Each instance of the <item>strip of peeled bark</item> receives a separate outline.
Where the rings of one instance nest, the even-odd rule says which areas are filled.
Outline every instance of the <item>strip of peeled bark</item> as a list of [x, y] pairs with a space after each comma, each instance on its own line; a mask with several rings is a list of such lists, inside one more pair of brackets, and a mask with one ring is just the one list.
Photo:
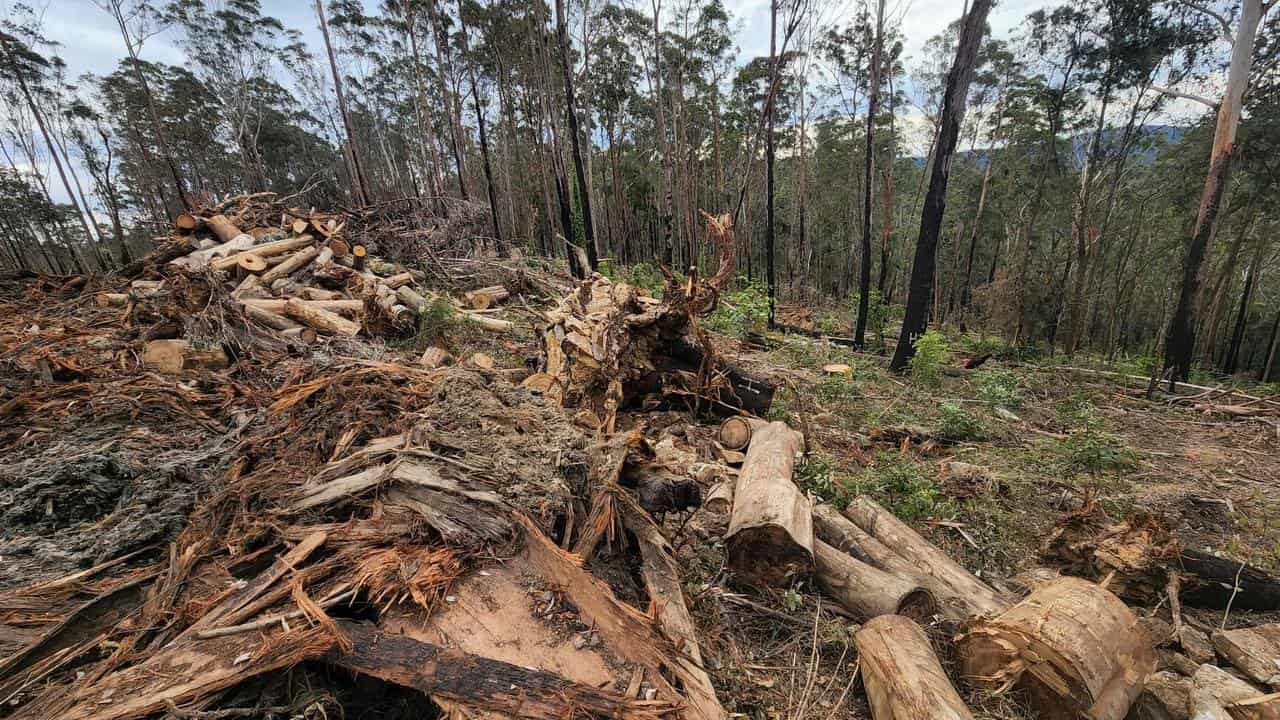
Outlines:
[[844, 513], [852, 522], [902, 558], [910, 565], [923, 584], [945, 601], [956, 600], [972, 615], [1000, 613], [1010, 604], [995, 591], [917, 533], [887, 510], [871, 499], [861, 496], [854, 499]]
[[859, 655], [862, 676], [873, 718], [880, 720], [972, 720], [972, 715], [946, 676], [922, 628], [909, 618], [897, 615], [881, 615], [866, 623], [854, 636]]
[[892, 575], [847, 555], [816, 538], [813, 543], [816, 564], [815, 577], [824, 593], [863, 621], [883, 615], [902, 615], [921, 621], [937, 612], [937, 604], [928, 591], [910, 579]]
[[813, 528], [810, 504], [792, 480], [795, 458], [803, 449], [803, 437], [782, 422], [773, 422], [755, 434], [735, 487], [734, 502], [727, 533], [729, 566], [741, 581], [755, 586], [775, 586], [785, 584], [794, 576], [806, 574], [813, 569]]
[[1026, 690], [1032, 707], [1049, 720], [1086, 717], [1095, 720], [1122, 720], [1143, 688], [1145, 678], [1155, 670], [1156, 656], [1150, 637], [1129, 608], [1111, 592], [1089, 581], [1063, 576], [1035, 589], [1028, 597], [999, 616], [975, 620], [957, 640], [964, 674], [977, 684], [998, 691], [1017, 685]]

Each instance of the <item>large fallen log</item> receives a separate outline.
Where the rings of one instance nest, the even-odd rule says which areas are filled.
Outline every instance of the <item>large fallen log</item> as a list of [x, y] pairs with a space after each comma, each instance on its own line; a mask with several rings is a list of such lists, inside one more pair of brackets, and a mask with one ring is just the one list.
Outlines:
[[495, 712], [507, 717], [528, 718], [532, 720], [558, 720], [580, 714], [621, 719], [646, 720], [674, 713], [676, 706], [669, 701], [650, 701], [633, 699], [615, 692], [569, 681], [558, 675], [445, 648], [403, 636], [384, 633], [369, 625], [343, 620], [336, 624], [351, 641], [352, 650], [332, 649], [324, 659], [334, 665], [405, 687], [414, 688], [429, 696], [477, 710]]
[[227, 356], [221, 347], [207, 348], [197, 348], [184, 339], [162, 339], [148, 342], [144, 350], [143, 364], [166, 373], [177, 374], [187, 370], [214, 370], [226, 368], [229, 363]]
[[971, 615], [999, 613], [1009, 606], [1009, 602], [988, 585], [980, 580], [876, 502], [864, 496], [859, 496], [853, 500], [844, 512], [845, 516], [861, 529], [905, 560], [923, 585], [945, 602], [953, 601], [961, 603]]
[[292, 297], [284, 303], [284, 310], [286, 315], [318, 331], [336, 335], [356, 336], [361, 328], [360, 324], [344, 318], [332, 312], [313, 305], [314, 301], [303, 301]]
[[892, 575], [847, 555], [820, 540], [814, 539], [814, 555], [816, 563], [815, 578], [824, 592], [848, 611], [863, 620], [885, 615], [901, 615], [920, 620], [930, 617], [937, 611], [937, 603], [928, 591], [910, 579]]
[[320, 251], [314, 247], [305, 247], [289, 257], [284, 261], [263, 273], [260, 277], [260, 281], [264, 284], [269, 285], [278, 279], [287, 277], [315, 260]]
[[287, 253], [314, 244], [313, 238], [307, 235], [284, 239], [253, 245], [244, 251], [211, 260], [209, 266], [216, 270], [228, 270], [236, 267], [240, 260], [242, 254], [252, 254], [264, 259]]
[[854, 638], [858, 651], [863, 681], [873, 718], [877, 720], [972, 720], [972, 715], [952, 685], [932, 649], [922, 628], [909, 618], [897, 615], [881, 615], [869, 621], [856, 632]]
[[1156, 656], [1152, 642], [1132, 611], [1115, 595], [1093, 583], [1073, 577], [1062, 577], [1037, 587], [1027, 598], [998, 616], [975, 619], [957, 641], [964, 675], [976, 684], [997, 691], [1016, 686], [1026, 690], [1031, 706], [1046, 719], [1089, 717], [1093, 720], [1122, 720], [1142, 690], [1145, 678], [1156, 668]]
[[776, 586], [784, 584], [795, 576], [809, 573], [813, 567], [813, 529], [810, 504], [792, 480], [796, 455], [803, 450], [804, 437], [781, 422], [774, 422], [755, 433], [735, 486], [734, 500], [726, 535], [729, 566], [741, 582], [758, 586]]

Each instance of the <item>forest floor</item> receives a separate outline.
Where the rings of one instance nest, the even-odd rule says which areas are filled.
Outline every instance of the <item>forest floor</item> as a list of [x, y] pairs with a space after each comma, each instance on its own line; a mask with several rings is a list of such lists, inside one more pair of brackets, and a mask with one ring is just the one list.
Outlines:
[[[764, 348], [716, 335], [718, 348], [748, 370], [769, 376], [780, 388], [769, 415], [804, 431], [809, 451], [794, 479], [805, 490], [840, 507], [860, 493], [874, 498], [998, 590], [1028, 587], [1021, 577], [1051, 565], [1043, 545], [1065, 515], [1096, 499], [1117, 521], [1141, 510], [1159, 517], [1181, 543], [1280, 572], [1280, 429], [1275, 418], [1225, 418], [1111, 379], [1054, 366], [988, 360], [978, 371], [925, 382], [887, 372], [884, 355], [858, 353], [820, 339], [768, 332]], [[33, 288], [12, 287], [0, 305], [6, 314], [3, 413], [35, 412], [22, 353], [39, 344], [45, 357], [64, 360], [44, 369], [55, 389], [41, 391], [42, 422], [11, 426], [0, 434], [0, 495], [14, 524], [0, 533], [0, 561], [12, 572], [0, 586], [51, 578], [83, 565], [112, 540], [103, 507], [150, 508], [133, 523], [111, 521], [113, 533], [150, 532], [125, 544], [151, 543], [175, 532], [203, 490], [186, 481], [185, 472], [196, 466], [215, 466], [220, 444], [201, 443], [201, 426], [234, 427], [244, 413], [233, 405], [254, 400], [249, 386], [265, 388], [259, 398], [316, 382], [345, 383], [361, 372], [330, 356], [327, 367], [304, 365], [299, 359], [246, 375], [244, 387], [199, 381], [180, 383], [172, 400], [157, 375], [139, 371], [126, 346], [112, 339], [119, 312], [75, 299], [50, 304]], [[725, 710], [755, 718], [870, 717], [857, 677], [852, 620], [805, 579], [784, 590], [760, 591], [735, 587], [725, 570], [724, 514], [669, 514], [664, 520], [707, 667]], [[444, 320], [415, 337], [385, 343], [364, 362], [412, 364], [429, 343], [444, 343], [456, 359], [488, 356], [497, 370], [523, 368], [539, 353], [537, 299], [509, 304], [510, 333], [492, 333]], [[58, 488], [43, 488], [39, 506], [22, 506], [24, 473], [67, 454], [61, 444], [73, 441], [101, 448], [83, 456], [95, 466], [74, 472], [96, 478], [89, 489], [113, 485], [115, 497], [87, 498], [66, 517], [53, 515]], [[267, 441], [281, 441], [286, 426], [300, 433], [285, 446], [298, 459], [288, 471], [291, 482], [317, 470], [328, 456], [337, 432], [318, 408], [312, 414], [268, 424]], [[427, 413], [442, 394], [395, 395], [416, 387], [413, 381], [376, 390], [367, 407], [342, 406], [374, 429], [392, 429], [412, 412]], [[163, 482], [140, 488], [137, 476], [118, 473], [117, 458], [167, 441], [179, 471], [163, 471]], [[715, 424], [670, 411], [645, 414], [642, 421], [651, 429], [668, 428], [709, 460]], [[978, 718], [1027, 718], [1016, 696], [966, 695]], [[1208, 626], [1241, 626], [1276, 620], [1275, 614], [1183, 610]], [[633, 578], [611, 576], [593, 560], [592, 570], [612, 584], [619, 597], [636, 600]], [[957, 460], [983, 469], [978, 475], [956, 475], [948, 465]], [[449, 416], [464, 416], [469, 401], [454, 394]], [[944, 665], [954, 665], [950, 642], [938, 642]], [[1168, 616], [1168, 607], [1139, 608], [1143, 615]], [[848, 373], [830, 374], [825, 365], [849, 365]], [[387, 706], [369, 717], [396, 717]], [[185, 440], [165, 441], [165, 431]]]

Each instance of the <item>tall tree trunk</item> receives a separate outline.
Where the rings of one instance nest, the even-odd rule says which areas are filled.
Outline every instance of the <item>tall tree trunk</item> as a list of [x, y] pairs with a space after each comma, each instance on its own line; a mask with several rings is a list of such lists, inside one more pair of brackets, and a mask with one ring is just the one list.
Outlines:
[[957, 143], [968, 91], [991, 0], [975, 0], [964, 20], [958, 41], [956, 59], [948, 75], [936, 153], [924, 205], [903, 323], [897, 347], [890, 365], [891, 370], [902, 371], [914, 353], [914, 342], [926, 329], [936, 266], [936, 252], [945, 206], [945, 195], [954, 151]]
[[477, 119], [478, 132], [481, 150], [483, 170], [485, 176], [492, 223], [497, 249], [502, 256], [508, 255], [508, 249], [504, 242], [499, 220], [497, 199], [487, 138], [484, 109], [481, 104], [474, 61], [470, 56], [468, 29], [465, 18], [460, 8], [461, 38], [464, 61], [467, 65], [475, 114]]
[[444, 29], [435, 0], [427, 0], [426, 7], [433, 31], [440, 90], [446, 106], [446, 111], [449, 117], [451, 133], [451, 146], [457, 171], [460, 194], [464, 200], [469, 199], [469, 195], [466, 178], [465, 144], [461, 121], [461, 109], [462, 101], [458, 94], [450, 91], [448, 78], [453, 76], [448, 45], [448, 36]]
[[[877, 288], [883, 302], [888, 302], [888, 290], [887, 285], [890, 260], [890, 243], [894, 224], [895, 206], [894, 173], [896, 162], [896, 133], [893, 76], [891, 72], [888, 79], [889, 87], [888, 103], [889, 127], [889, 157], [886, 166], [881, 172], [882, 186], [883, 216], [880, 241], [880, 261], [878, 273]], [[879, 341], [883, 346], [883, 336]], [[883, 334], [883, 327], [879, 331]]]
[[590, 272], [595, 272], [598, 262], [598, 257], [593, 225], [591, 201], [580, 142], [580, 128], [575, 107], [575, 95], [569, 53], [570, 49], [567, 30], [567, 19], [565, 15], [564, 0], [556, 0], [557, 37], [560, 50], [560, 60], [566, 99], [566, 112], [571, 138], [571, 146], [580, 207], [583, 219], [585, 248], [588, 258]]
[[[854, 336], [854, 346], [860, 350], [864, 346], [869, 300], [871, 273], [872, 191], [874, 165], [874, 122], [879, 98], [885, 0], [878, 0], [877, 9], [876, 31], [872, 55], [866, 123], [862, 226], [859, 285], [859, 299]], [[890, 222], [886, 217], [882, 222]]]
[[314, 5], [325, 46], [334, 83], [335, 92], [344, 127], [351, 165], [353, 188], [357, 202], [363, 205], [371, 204], [372, 199], [354, 126], [344, 93], [342, 80], [329, 34], [327, 20], [323, 6], [322, 0], [315, 0]]
[[1280, 311], [1277, 311], [1276, 317], [1272, 325], [1268, 347], [1268, 351], [1263, 364], [1260, 375], [1259, 380], [1264, 383], [1270, 382], [1275, 378], [1278, 350], [1280, 350]]
[[1222, 367], [1222, 372], [1227, 375], [1235, 374], [1240, 356], [1240, 352], [1247, 323], [1249, 305], [1252, 293], [1257, 281], [1267, 243], [1264, 235], [1258, 238], [1255, 250], [1247, 270], [1240, 298], [1238, 311], [1229, 344]]
[[428, 110], [430, 105], [425, 86], [415, 24], [414, 2], [404, 2], [406, 28], [414, 71], [416, 90], [415, 115], [419, 130], [419, 144], [423, 163], [428, 165], [428, 177], [433, 198], [432, 205], [442, 211], [443, 179], [440, 170], [440, 159], [437, 152], [438, 143]]
[[[768, 323], [771, 328], [775, 323], [776, 286], [775, 267], [775, 183], [774, 166], [775, 160], [774, 137], [775, 108], [772, 93], [766, 100], [766, 229], [765, 235], [768, 301]], [[771, 87], [777, 84], [776, 36], [777, 0], [771, 0], [770, 21], [770, 46], [769, 67]]]
[[654, 62], [650, 84], [652, 89], [656, 115], [656, 132], [661, 155], [662, 177], [658, 190], [660, 200], [663, 244], [661, 250], [663, 262], [669, 265], [673, 262], [674, 250], [672, 238], [672, 225], [673, 219], [671, 186], [672, 180], [670, 149], [666, 137], [664, 104], [662, 98], [662, 41], [660, 29], [660, 16], [661, 4], [660, 0], [652, 0], [654, 49]]
[[1195, 303], [1199, 292], [1201, 267], [1216, 230], [1218, 213], [1229, 176], [1236, 135], [1241, 115], [1243, 98], [1248, 82], [1257, 30], [1264, 13], [1263, 0], [1243, 0], [1242, 11], [1234, 42], [1225, 93], [1217, 112], [1217, 119], [1208, 170], [1202, 191], [1195, 224], [1184, 259], [1181, 285], [1177, 302], [1168, 331], [1164, 363], [1170, 374], [1170, 381], [1186, 381], [1189, 377], [1195, 346]]

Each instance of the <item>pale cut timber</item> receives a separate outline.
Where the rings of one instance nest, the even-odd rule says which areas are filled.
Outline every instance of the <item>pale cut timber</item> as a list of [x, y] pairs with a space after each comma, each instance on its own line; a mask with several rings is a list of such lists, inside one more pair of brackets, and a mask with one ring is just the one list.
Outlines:
[[129, 297], [128, 293], [100, 293], [95, 296], [95, 303], [100, 307], [123, 306], [128, 303]]
[[225, 352], [219, 347], [208, 349], [196, 348], [184, 339], [165, 339], [149, 341], [144, 349], [143, 364], [166, 373], [175, 374], [194, 369], [213, 370], [225, 368], [229, 364]]
[[327, 246], [332, 252], [334, 258], [340, 259], [346, 257], [350, 251], [350, 244], [339, 238], [333, 238], [328, 241]]
[[332, 312], [315, 306], [318, 301], [304, 301], [294, 298], [285, 301], [284, 309], [286, 315], [318, 331], [336, 335], [355, 336], [361, 331], [359, 323], [348, 320]]
[[227, 257], [253, 247], [255, 241], [252, 235], [242, 233], [227, 241], [204, 247], [172, 262], [177, 265], [194, 269], [202, 268], [210, 264], [214, 259]]
[[702, 506], [709, 511], [721, 514], [731, 512], [733, 501], [736, 479], [726, 478], [717, 483], [709, 492]]
[[389, 276], [382, 281], [385, 285], [393, 290], [402, 286], [407, 285], [413, 282], [413, 274], [408, 271]]
[[419, 364], [429, 369], [435, 369], [444, 365], [449, 362], [452, 358], [451, 354], [446, 350], [437, 346], [430, 346], [422, 355], [419, 359]]
[[719, 428], [717, 439], [723, 447], [732, 450], [743, 450], [749, 445], [753, 432], [768, 425], [768, 421], [745, 416], [731, 416], [723, 420]]
[[302, 294], [306, 299], [314, 301], [329, 301], [345, 299], [342, 293], [335, 291], [311, 287], [303, 287]]
[[190, 233], [199, 227], [202, 221], [195, 216], [189, 213], [180, 213], [175, 220], [175, 226], [181, 233]]
[[[254, 245], [243, 252], [247, 254], [253, 254], [265, 259], [284, 254], [313, 244], [313, 239], [308, 234], [294, 238], [290, 238]], [[209, 263], [212, 268], [218, 270], [227, 270], [236, 266], [239, 260], [238, 253], [214, 259]]]
[[425, 313], [429, 304], [426, 298], [407, 285], [403, 285], [393, 289], [400, 301], [416, 313], [420, 315]]
[[899, 578], [909, 579], [927, 589], [939, 604], [939, 611], [953, 621], [962, 622], [975, 615], [983, 614], [982, 607], [974, 605], [968, 597], [960, 596], [952, 587], [908, 561], [842, 515], [832, 505], [818, 504], [813, 507], [813, 518], [816, 537], [857, 560]]
[[874, 720], [973, 720], [973, 716], [950, 682], [935, 654], [923, 629], [910, 618], [897, 615], [881, 615], [866, 623], [854, 635], [866, 693]]
[[237, 266], [238, 270], [245, 275], [261, 273], [266, 270], [267, 266], [266, 261], [257, 255], [250, 254], [238, 256]]
[[1113, 593], [1091, 582], [1074, 577], [1061, 577], [1037, 587], [1028, 597], [999, 616], [979, 618], [970, 623], [957, 642], [963, 674], [976, 684], [994, 691], [1016, 686], [1025, 690], [1031, 707], [1045, 720], [1075, 720], [1084, 716], [1093, 720], [1123, 720], [1143, 688], [1144, 679], [1155, 670], [1157, 657], [1150, 637], [1133, 612]]
[[244, 309], [247, 316], [264, 325], [273, 329], [283, 331], [303, 327], [303, 326], [283, 315], [252, 305], [245, 305]]
[[291, 227], [295, 235], [301, 235], [305, 233], [308, 226], [308, 221], [300, 218], [294, 220], [291, 225]]
[[228, 218], [224, 215], [219, 214], [209, 217], [204, 221], [213, 234], [223, 243], [228, 243], [244, 233]]
[[796, 576], [807, 575], [813, 568], [813, 529], [809, 502], [792, 481], [796, 455], [803, 450], [803, 437], [784, 423], [773, 422], [755, 433], [735, 487], [734, 503], [726, 536], [729, 566], [741, 581], [758, 586], [782, 586]]
[[471, 308], [477, 310], [484, 310], [507, 299], [510, 295], [509, 291], [502, 285], [495, 285], [467, 292], [464, 295], [464, 301]]
[[[995, 591], [921, 536], [883, 507], [863, 495], [852, 501], [844, 513], [857, 526], [902, 557], [920, 573], [932, 576], [953, 591], [944, 595], [966, 598], [966, 603], [978, 614], [998, 613], [1007, 608], [1009, 603]], [[939, 594], [933, 585], [929, 584], [935, 595]]]
[[262, 274], [261, 279], [264, 284], [269, 284], [278, 279], [286, 278], [311, 263], [318, 256], [319, 252], [315, 247], [305, 247], [284, 261]]
[[367, 255], [367, 249], [362, 245], [356, 244], [351, 249], [351, 255], [353, 259], [353, 268], [361, 272], [364, 268]]
[[1280, 689], [1280, 622], [1215, 632], [1211, 636], [1212, 645], [1217, 652], [1253, 681]]
[[509, 332], [514, 326], [513, 322], [463, 311], [458, 313], [460, 317], [484, 330], [492, 332]]
[[[355, 299], [342, 299], [340, 300], [309, 300], [301, 301], [308, 307], [331, 312], [357, 314], [363, 311], [363, 301]], [[274, 298], [247, 298], [242, 300], [242, 304], [256, 306], [274, 312], [283, 312], [290, 299]]]
[[815, 577], [824, 593], [862, 621], [883, 615], [901, 615], [922, 621], [937, 613], [937, 603], [928, 591], [910, 579], [892, 575], [845, 554], [816, 538], [813, 543], [816, 564]]
[[326, 246], [321, 249], [315, 261], [316, 266], [321, 266], [331, 264], [334, 257], [332, 249]]
[[1213, 665], [1205, 664], [1199, 667], [1192, 677], [1192, 685], [1188, 706], [1194, 720], [1234, 720], [1227, 708], [1228, 706], [1257, 698], [1261, 695], [1260, 691], [1248, 683]]

